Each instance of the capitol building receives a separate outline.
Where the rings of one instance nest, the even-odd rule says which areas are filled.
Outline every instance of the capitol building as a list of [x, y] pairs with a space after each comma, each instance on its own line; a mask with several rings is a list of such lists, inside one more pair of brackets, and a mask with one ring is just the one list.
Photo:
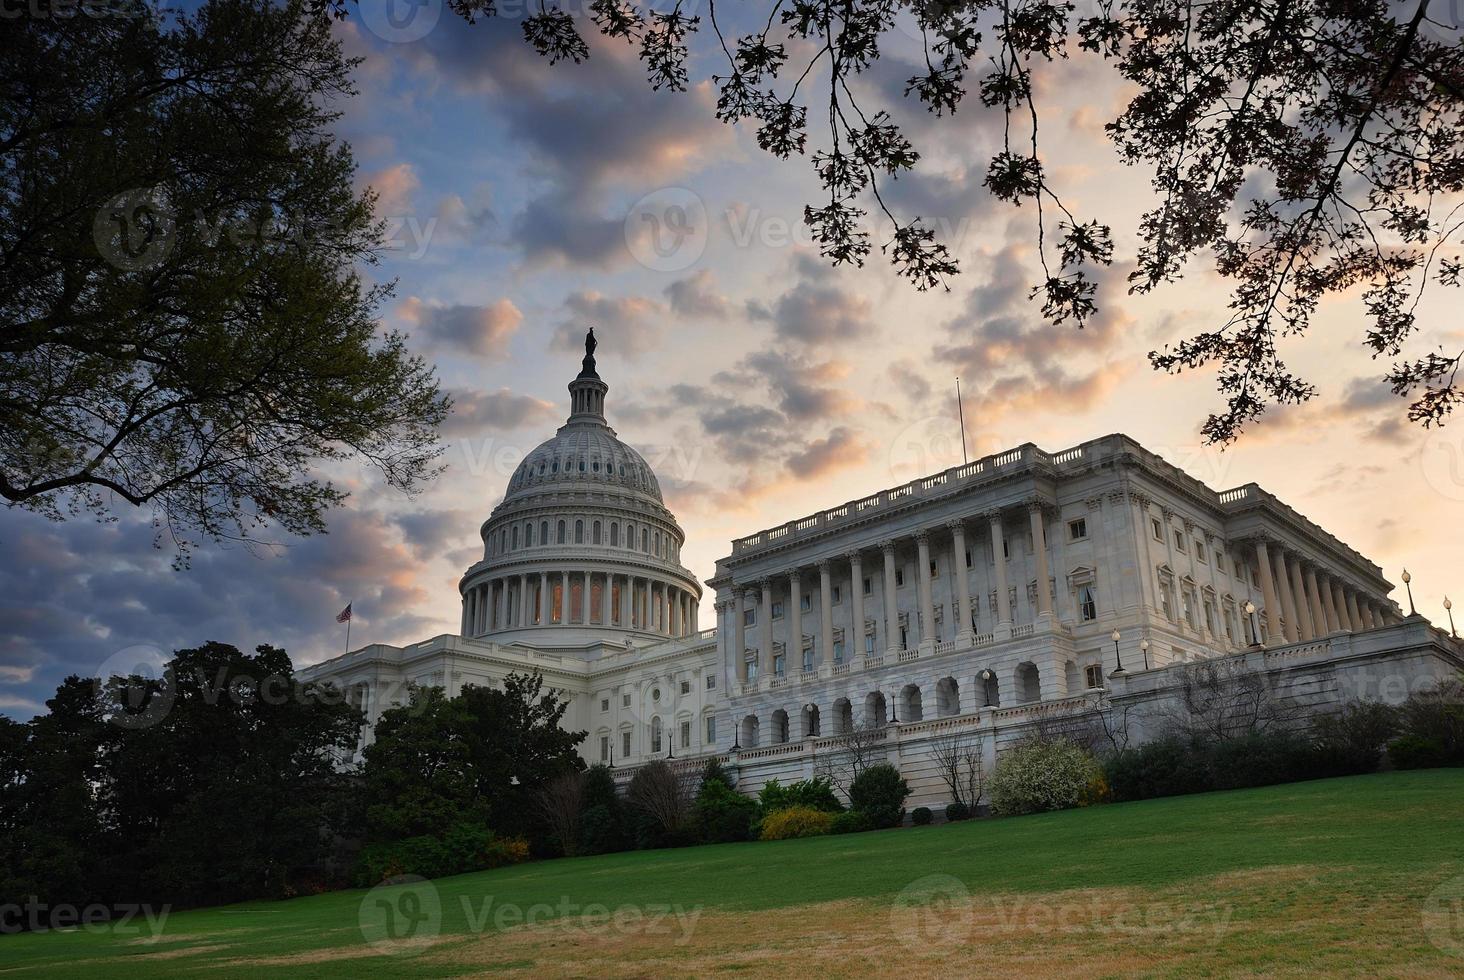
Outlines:
[[[523, 459], [482, 528], [483, 556], [460, 578], [461, 628], [406, 647], [373, 644], [299, 671], [303, 678], [335, 683], [368, 715], [363, 746], [382, 711], [409, 702], [411, 686], [436, 685], [454, 696], [466, 685], [494, 685], [511, 673], [537, 672], [571, 702], [562, 723], [589, 734], [579, 749], [587, 762], [613, 765], [621, 781], [651, 758], [691, 767], [715, 757], [735, 773], [740, 788], [753, 793], [769, 779], [805, 779], [856, 738], [902, 771], [914, 790], [910, 806], [948, 802], [932, 753], [940, 739], [967, 738], [989, 763], [1007, 745], [1047, 722], [1101, 706], [1129, 705], [1137, 739], [1156, 729], [1188, 666], [1210, 659], [1254, 671], [1313, 710], [1356, 698], [1395, 700], [1464, 668], [1459, 642], [1395, 605], [1380, 567], [1256, 484], [1216, 491], [1118, 433], [1054, 453], [1027, 444], [735, 539], [705, 583], [680, 562], [685, 535], [644, 458], [610, 427], [591, 334], [564, 425]], [[710, 591], [717, 621], [703, 629], [698, 612]]]

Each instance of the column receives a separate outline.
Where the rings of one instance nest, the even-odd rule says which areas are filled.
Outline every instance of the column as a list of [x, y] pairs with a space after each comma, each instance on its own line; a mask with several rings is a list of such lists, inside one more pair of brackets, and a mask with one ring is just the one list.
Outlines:
[[1355, 628], [1350, 618], [1342, 585], [1338, 579], [1329, 576], [1328, 584], [1331, 592], [1333, 605], [1338, 619], [1339, 628], [1345, 631], [1353, 631]]
[[1363, 620], [1365, 628], [1372, 629], [1380, 625], [1375, 616], [1373, 610], [1373, 604], [1365, 598], [1360, 605]]
[[1139, 595], [1140, 605], [1147, 609], [1158, 609], [1160, 605], [1156, 595], [1155, 566], [1151, 549], [1152, 536], [1149, 525], [1148, 497], [1138, 494], [1131, 494], [1129, 499], [1132, 504], [1131, 515], [1135, 525], [1135, 534], [1136, 560], [1139, 564]]
[[969, 645], [972, 641], [972, 615], [968, 571], [966, 563], [966, 546], [963, 521], [947, 522], [952, 534], [953, 560], [956, 569], [954, 578], [957, 592], [957, 611], [958, 621], [955, 635], [963, 645]]
[[539, 625], [546, 625], [549, 621], [550, 590], [547, 572], [540, 572], [540, 579], [539, 608], [538, 621]]
[[507, 579], [498, 579], [493, 584], [497, 586], [494, 602], [494, 611], [492, 629], [497, 630], [503, 629], [506, 625], [507, 585]]
[[1304, 580], [1311, 602], [1311, 610], [1315, 634], [1319, 637], [1324, 636], [1334, 628], [1329, 623], [1317, 578], [1314, 565], [1309, 563], [1304, 570]]
[[760, 676], [768, 678], [774, 677], [772, 622], [771, 612], [772, 600], [771, 580], [766, 578], [761, 581], [762, 599], [762, 606], [758, 614], [761, 647], [759, 652]]
[[1029, 512], [1034, 553], [1036, 557], [1036, 565], [1038, 617], [1046, 617], [1047, 622], [1051, 622], [1053, 611], [1050, 584], [1050, 574], [1048, 550], [1045, 534], [1045, 521], [1041, 502], [1029, 503]]
[[922, 650], [933, 651], [935, 639], [933, 603], [930, 575], [930, 554], [928, 533], [922, 529], [915, 535], [917, 544], [917, 579], [920, 616], [918, 645]]
[[785, 640], [785, 650], [790, 658], [796, 658], [801, 665], [802, 643], [801, 598], [801, 568], [794, 567], [789, 574], [789, 600], [785, 616], [789, 627]]
[[735, 675], [744, 685], [747, 681], [745, 650], [746, 652], [745, 623], [743, 609], [743, 593], [741, 589], [734, 588], [731, 608], [734, 666]]
[[1267, 550], [1266, 541], [1262, 538], [1255, 541], [1256, 558], [1265, 607], [1267, 638], [1273, 644], [1277, 643], [1282, 634], [1280, 621], [1283, 610], [1273, 575], [1272, 563]]
[[[850, 595], [851, 627], [846, 633], [846, 642], [845, 659], [850, 660], [857, 655], [862, 655], [864, 650], [865, 623], [863, 589], [862, 558], [860, 552], [854, 551], [847, 554], [851, 571]], [[821, 710], [821, 722], [823, 717]]]
[[[824, 662], [832, 662], [833, 634], [831, 565], [827, 558], [818, 562], [820, 578], [820, 619], [821, 633], [820, 648], [816, 653], [815, 663]], [[802, 668], [801, 652], [798, 657], [798, 670]]]
[[1297, 642], [1300, 636], [1297, 610], [1285, 561], [1284, 551], [1279, 542], [1274, 560], [1275, 583], [1281, 603], [1281, 609], [1285, 619], [1284, 635], [1287, 642]]
[[1294, 602], [1297, 609], [1299, 638], [1303, 641], [1309, 641], [1315, 638], [1315, 628], [1311, 614], [1310, 603], [1305, 593], [1304, 580], [1299, 558], [1292, 556], [1287, 562], [1289, 569]]
[[998, 630], [1009, 636], [1013, 621], [1013, 616], [1009, 596], [1009, 589], [1004, 552], [1004, 538], [1000, 511], [988, 514], [993, 553], [993, 560], [996, 573], [996, 588], [998, 604]]
[[614, 621], [613, 612], [613, 573], [606, 572], [603, 576], [601, 606], [602, 626], [612, 626]]
[[1343, 629], [1335, 602], [1331, 578], [1324, 572], [1316, 577], [1329, 632], [1338, 632]]
[[881, 543], [884, 563], [884, 590], [885, 648], [887, 653], [894, 654], [898, 651], [899, 631], [896, 580], [895, 544], [891, 539]]
[[661, 583], [662, 633], [668, 636], [674, 635], [671, 619], [671, 607], [670, 586], [666, 583]]
[[532, 618], [531, 614], [532, 604], [530, 584], [530, 575], [526, 573], [520, 576], [520, 610], [518, 626], [523, 627], [529, 625]]

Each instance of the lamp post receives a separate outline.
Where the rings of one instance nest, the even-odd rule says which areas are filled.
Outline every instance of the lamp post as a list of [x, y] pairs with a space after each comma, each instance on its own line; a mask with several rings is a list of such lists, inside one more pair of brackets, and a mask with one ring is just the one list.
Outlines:
[[1448, 614], [1451, 636], [1456, 639], [1458, 639], [1452, 614], [1452, 601], [1446, 596], [1443, 601], [1443, 606]]
[[1259, 646], [1260, 642], [1259, 624], [1256, 616], [1257, 608], [1252, 600], [1247, 600], [1243, 608], [1248, 617], [1250, 625], [1252, 638], [1252, 645]]
[[1148, 651], [1150, 647], [1150, 641], [1146, 638], [1141, 640], [1140, 647], [1143, 658], [1144, 668], [1145, 671], [1149, 670]]
[[988, 707], [993, 705], [990, 699], [988, 686], [995, 678], [994, 672], [987, 667], [978, 675], [983, 685], [982, 697]]
[[898, 720], [896, 712], [896, 704], [897, 696], [892, 690], [892, 695], [890, 701], [890, 725], [898, 725]]
[[1121, 660], [1121, 654], [1119, 644], [1121, 637], [1120, 632], [1115, 628], [1111, 634], [1111, 638], [1114, 642], [1117, 665], [1114, 674], [1125, 673]]
[[734, 718], [733, 722], [734, 738], [734, 742], [730, 750], [731, 753], [738, 753], [740, 750], [740, 724]]
[[1413, 597], [1411, 591], [1411, 575], [1405, 568], [1401, 576], [1406, 588], [1410, 603], [1410, 616], [1417, 615]]

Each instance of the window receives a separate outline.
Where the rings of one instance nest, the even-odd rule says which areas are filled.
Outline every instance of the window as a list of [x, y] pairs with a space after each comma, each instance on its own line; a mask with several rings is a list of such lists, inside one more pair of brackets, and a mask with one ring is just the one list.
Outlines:
[[900, 639], [901, 649], [908, 649], [908, 627], [902, 624], [900, 627]]
[[807, 593], [802, 593], [800, 597], [799, 605], [802, 612], [808, 612], [812, 610], [811, 595]]
[[872, 594], [872, 578], [867, 576], [863, 578], [862, 585], [863, 594], [868, 595]]
[[832, 600], [832, 604], [837, 605], [842, 603], [842, 591], [841, 586], [835, 585], [831, 587]]
[[691, 682], [684, 680], [680, 682], [680, 693], [683, 695], [687, 695], [691, 693]]
[[771, 615], [773, 620], [779, 620], [783, 618], [784, 614], [784, 605], [782, 601], [774, 601], [771, 606]]
[[872, 633], [865, 636], [865, 647], [864, 651], [866, 656], [872, 656], [875, 652], [875, 646], [876, 638]]
[[931, 559], [930, 566], [930, 577], [933, 579], [939, 577], [939, 569], [937, 561]]
[[[814, 671], [814, 653], [812, 649], [805, 649], [802, 654], [802, 670], [806, 673]], [[838, 645], [836, 643], [836, 650]]]
[[1081, 540], [1087, 537], [1086, 519], [1081, 518], [1068, 522], [1069, 539], [1073, 541]]
[[622, 747], [623, 757], [628, 758], [631, 754], [631, 742], [632, 734], [629, 730], [622, 733]]
[[1197, 538], [1194, 543], [1194, 554], [1198, 562], [1207, 563], [1205, 545]]
[[1098, 689], [1103, 687], [1102, 669], [1100, 665], [1093, 664], [1085, 667], [1085, 680], [1087, 688], [1092, 689]]
[[716, 720], [715, 716], [708, 716], [705, 720], [706, 738], [706, 742], [709, 746], [715, 744], [717, 735], [716, 732]]
[[1197, 628], [1197, 623], [1193, 607], [1191, 594], [1189, 588], [1182, 588], [1181, 593], [1182, 609], [1185, 622], [1192, 628]]
[[1097, 620], [1096, 599], [1093, 586], [1083, 586], [1079, 592], [1079, 607], [1081, 621], [1090, 622]]
[[592, 544], [597, 545], [601, 545], [601, 522], [597, 520], [593, 522], [592, 529]]
[[547, 521], [541, 521], [539, 539], [541, 544], [549, 544], [549, 525]]
[[1172, 583], [1168, 581], [1162, 581], [1160, 585], [1160, 594], [1162, 609], [1166, 617], [1172, 621], [1174, 618], [1172, 588]]
[[534, 545], [533, 544], [534, 525], [530, 522], [525, 525], [525, 538], [524, 542], [526, 547]]
[[1174, 543], [1176, 550], [1182, 553], [1187, 553], [1186, 544], [1186, 539], [1184, 535], [1179, 529], [1173, 531], [1174, 537]]
[[659, 716], [652, 719], [651, 730], [651, 753], [656, 754], [661, 753], [662, 747], [663, 726]]
[[708, 674], [706, 677], [706, 690], [712, 690], [716, 688], [716, 674]]
[[844, 662], [845, 652], [845, 645], [843, 640], [835, 640], [833, 644], [833, 659], [836, 664]]
[[629, 708], [631, 704], [631, 695], [628, 693], [622, 695], [622, 708]]
[[561, 520], [557, 522], [557, 543], [562, 544], [566, 543], [566, 526], [565, 521]]
[[905, 583], [904, 580], [903, 567], [901, 567], [896, 569], [895, 580], [897, 588], [903, 588]]
[[748, 657], [746, 661], [746, 675], [748, 684], [755, 684], [758, 678], [759, 666], [755, 657]]
[[576, 520], [575, 525], [575, 544], [584, 544], [584, 522], [581, 520]]
[[610, 546], [618, 546], [619, 542], [619, 526], [617, 522], [612, 522], [610, 528]]
[[1206, 628], [1211, 634], [1217, 634], [1213, 602], [1208, 598], [1204, 600], [1204, 612]]
[[691, 745], [691, 721], [684, 721], [680, 723], [680, 747], [687, 750]]
[[641, 551], [647, 553], [650, 551], [650, 541], [649, 530], [646, 528], [642, 528], [641, 535]]
[[1162, 526], [1159, 519], [1151, 518], [1151, 533], [1155, 541], [1163, 542]]
[[1003, 544], [1003, 559], [1010, 559], [1011, 555], [1009, 542], [1003, 538], [1002, 546]]
[[743, 611], [744, 626], [753, 626], [756, 622], [756, 608], [748, 608]]
[[604, 712], [608, 711], [609, 699], [607, 698], [602, 698], [600, 702], [600, 711]]
[[964, 559], [965, 565], [968, 569], [973, 567], [971, 551], [969, 548], [964, 550]]
[[515, 525], [511, 530], [511, 543], [510, 547], [516, 550], [519, 546], [519, 528]]
[[775, 654], [773, 658], [773, 670], [774, 676], [785, 676], [786, 654]]
[[600, 760], [602, 764], [608, 762], [610, 741], [609, 736], [602, 736], [600, 739]]

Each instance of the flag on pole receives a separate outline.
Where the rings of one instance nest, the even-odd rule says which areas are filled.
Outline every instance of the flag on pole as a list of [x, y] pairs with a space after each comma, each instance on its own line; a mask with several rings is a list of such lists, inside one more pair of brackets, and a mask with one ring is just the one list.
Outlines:
[[352, 609], [353, 603], [349, 603], [337, 616], [335, 621], [338, 623], [344, 623], [349, 622], [352, 618]]

